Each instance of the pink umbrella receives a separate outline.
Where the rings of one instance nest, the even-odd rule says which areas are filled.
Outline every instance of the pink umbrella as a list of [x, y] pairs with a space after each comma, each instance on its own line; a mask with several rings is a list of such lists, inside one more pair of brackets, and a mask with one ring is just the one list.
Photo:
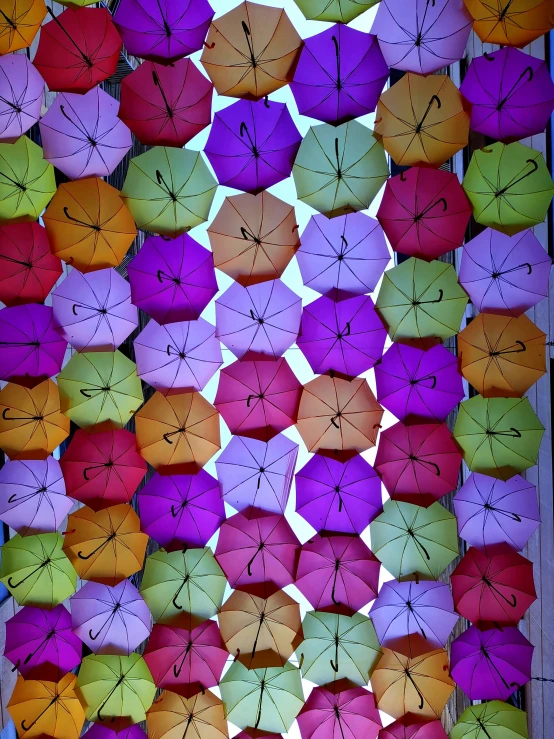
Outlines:
[[314, 688], [298, 716], [298, 723], [302, 739], [362, 739], [377, 739], [382, 725], [380, 715], [375, 703], [374, 695], [367, 689], [356, 686], [345, 678], [322, 687]]
[[449, 739], [445, 731], [440, 720], [429, 721], [425, 718], [420, 718], [412, 714], [408, 714], [400, 720], [394, 722], [383, 729], [379, 735], [379, 739]]
[[44, 80], [25, 54], [8, 54], [0, 58], [0, 141], [7, 143], [13, 143], [39, 120], [45, 88]]

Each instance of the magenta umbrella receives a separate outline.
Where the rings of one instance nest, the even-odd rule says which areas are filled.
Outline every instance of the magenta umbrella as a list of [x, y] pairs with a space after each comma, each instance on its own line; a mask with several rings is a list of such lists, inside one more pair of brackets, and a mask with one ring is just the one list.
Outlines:
[[139, 725], [135, 724], [120, 730], [114, 729], [99, 723], [92, 723], [87, 731], [83, 736], [85, 736], [89, 739], [147, 739], [147, 735]]
[[375, 703], [374, 694], [364, 687], [359, 687], [345, 679], [322, 686], [315, 687], [297, 717], [301, 739], [362, 739], [377, 739], [382, 725], [380, 715]]
[[44, 81], [38, 71], [24, 54], [9, 54], [0, 57], [0, 141], [7, 143], [13, 143], [39, 120], [45, 87]]

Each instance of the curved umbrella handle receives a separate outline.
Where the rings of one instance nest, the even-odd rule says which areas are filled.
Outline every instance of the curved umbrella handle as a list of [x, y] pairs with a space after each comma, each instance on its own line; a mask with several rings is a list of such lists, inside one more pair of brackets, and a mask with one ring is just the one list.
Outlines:
[[330, 664], [334, 672], [337, 673], [338, 671], [338, 665], [335, 664], [335, 662], [332, 662], [334, 661], [330, 659]]
[[332, 416], [330, 420], [333, 425], [338, 429], [340, 428], [340, 425], [336, 423], [336, 420], [337, 416]]

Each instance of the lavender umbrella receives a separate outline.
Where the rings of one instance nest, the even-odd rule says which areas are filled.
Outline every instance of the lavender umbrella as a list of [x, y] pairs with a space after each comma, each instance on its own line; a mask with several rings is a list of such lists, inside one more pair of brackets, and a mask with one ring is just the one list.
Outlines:
[[280, 433], [267, 442], [240, 436], [234, 436], [215, 462], [223, 500], [240, 512], [251, 506], [275, 513], [284, 514], [291, 488], [298, 451], [298, 445]]
[[39, 120], [44, 92], [45, 84], [39, 72], [24, 54], [10, 54], [0, 57], [0, 141], [7, 143], [13, 143]]
[[211, 130], [204, 150], [214, 170], [219, 184], [256, 194], [291, 176], [292, 167], [301, 142], [302, 138], [285, 104], [270, 101], [266, 98], [257, 102], [240, 100], [215, 114]]

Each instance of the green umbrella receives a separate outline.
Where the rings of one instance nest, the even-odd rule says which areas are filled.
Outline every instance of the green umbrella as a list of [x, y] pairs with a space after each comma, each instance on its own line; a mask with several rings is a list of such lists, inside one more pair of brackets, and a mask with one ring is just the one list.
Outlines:
[[497, 700], [471, 706], [466, 709], [450, 732], [450, 739], [527, 739], [528, 735], [527, 722], [527, 714], [523, 711], [510, 704]]
[[512, 235], [543, 222], [554, 193], [554, 184], [541, 152], [517, 142], [507, 145], [498, 142], [474, 152], [463, 181], [463, 187], [473, 207], [473, 214], [476, 221], [484, 225]]
[[389, 170], [384, 150], [379, 142], [374, 138], [372, 130], [355, 120], [336, 127], [325, 124], [312, 127], [303, 139], [294, 164], [293, 172], [298, 198], [318, 211], [330, 217], [368, 208], [389, 175]]
[[161, 549], [147, 558], [141, 586], [141, 592], [151, 611], [155, 621], [167, 624], [176, 623], [191, 615], [202, 621], [214, 617], [222, 604], [227, 580], [209, 547], [169, 552]]
[[52, 609], [75, 592], [77, 577], [75, 570], [62, 550], [63, 537], [56, 532], [22, 537], [17, 534], [2, 546], [2, 560], [0, 568], [0, 580], [8, 589], [19, 605], [26, 605]]
[[315, 20], [336, 23], [340, 22], [344, 23], [348, 23], [367, 10], [376, 5], [379, 0], [294, 0], [304, 15], [309, 20]]
[[46, 207], [56, 191], [56, 184], [53, 166], [43, 158], [43, 149], [23, 135], [13, 144], [0, 143], [0, 222], [36, 221]]
[[371, 620], [360, 613], [349, 616], [325, 612], [312, 611], [307, 613], [303, 621], [304, 640], [297, 650], [300, 667], [304, 678], [321, 685], [345, 678], [360, 686], [366, 686], [371, 674], [381, 655], [379, 643]]
[[135, 364], [117, 350], [116, 352], [91, 352], [74, 354], [57, 378], [62, 400], [62, 410], [67, 417], [82, 428], [100, 424], [105, 428], [122, 428], [144, 402], [142, 392], [141, 382], [137, 375]]
[[376, 303], [376, 308], [388, 328], [389, 334], [393, 341], [435, 337], [444, 340], [458, 332], [469, 297], [460, 286], [453, 266], [439, 261], [426, 262], [415, 258], [410, 258], [385, 273]]
[[388, 571], [398, 580], [437, 579], [443, 571], [458, 555], [457, 525], [455, 516], [436, 502], [427, 508], [407, 503], [390, 500], [385, 503], [383, 513], [370, 524], [370, 531], [372, 550]]
[[477, 396], [461, 403], [453, 432], [453, 437], [461, 448], [464, 459], [470, 470], [501, 479], [506, 480], [536, 464], [540, 445], [545, 429], [537, 417], [527, 398], [486, 398]]
[[304, 703], [304, 699], [300, 671], [287, 661], [284, 666], [249, 670], [240, 661], [235, 661], [222, 679], [219, 686], [227, 717], [230, 722], [242, 729], [249, 727], [270, 733], [280, 734], [288, 731], [293, 723]]
[[159, 234], [175, 237], [207, 220], [216, 189], [217, 183], [204, 161], [202, 153], [185, 149], [162, 147], [155, 147], [131, 160], [121, 195], [132, 214], [138, 228]]

